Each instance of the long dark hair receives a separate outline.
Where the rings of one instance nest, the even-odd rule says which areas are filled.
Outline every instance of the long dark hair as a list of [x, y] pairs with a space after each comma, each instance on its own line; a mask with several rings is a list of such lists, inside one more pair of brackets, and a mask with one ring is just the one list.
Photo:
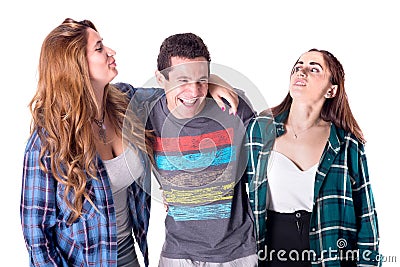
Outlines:
[[[325, 50], [319, 50], [314, 48], [309, 50], [308, 52], [318, 52], [322, 54], [325, 62], [327, 65], [331, 73], [330, 82], [334, 85], [338, 86], [335, 97], [326, 99], [321, 111], [321, 118], [326, 121], [332, 122], [338, 127], [355, 135], [357, 139], [365, 144], [365, 140], [362, 131], [359, 126], [351, 111], [344, 85], [345, 77], [343, 66], [333, 54]], [[276, 116], [290, 109], [292, 102], [292, 98], [289, 92], [281, 103], [271, 109], [273, 116]], [[265, 111], [261, 113], [269, 113]], [[292, 67], [292, 74], [294, 70]]]

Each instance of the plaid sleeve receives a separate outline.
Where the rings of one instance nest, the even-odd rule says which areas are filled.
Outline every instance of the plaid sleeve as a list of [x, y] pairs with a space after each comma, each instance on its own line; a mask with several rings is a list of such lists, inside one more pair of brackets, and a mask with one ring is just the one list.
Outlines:
[[247, 177], [247, 181], [249, 184], [249, 188], [250, 192], [254, 192], [255, 185], [256, 181], [254, 180], [256, 171], [257, 163], [257, 158], [260, 151], [261, 151], [262, 145], [261, 135], [259, 125], [256, 118], [253, 118], [250, 122], [247, 128], [247, 137], [245, 147], [248, 154], [248, 160], [246, 172]]
[[252, 119], [256, 116], [256, 112], [253, 107], [250, 100], [249, 100], [244, 91], [237, 89], [235, 89], [235, 90], [239, 97], [239, 101], [237, 113], [237, 116], [239, 116], [243, 122], [244, 126], [247, 127]]
[[246, 148], [248, 152], [248, 163], [246, 172], [249, 189], [250, 204], [254, 215], [254, 220], [256, 232], [257, 244], [259, 252], [265, 251], [266, 219], [266, 209], [267, 183], [266, 174], [269, 155], [274, 143], [276, 136], [276, 128], [273, 117], [268, 116], [261, 116], [253, 119], [247, 128], [248, 141], [246, 144]]
[[254, 191], [261, 186], [266, 182], [265, 172], [268, 159], [270, 153], [273, 147], [276, 137], [276, 127], [274, 121], [272, 117], [261, 116], [255, 118], [251, 120], [247, 128], [247, 136], [246, 149], [248, 153], [247, 175], [250, 191]]
[[55, 182], [49, 173], [44, 173], [40, 168], [40, 153], [38, 149], [37, 151], [27, 151], [24, 158], [22, 189], [20, 211], [23, 234], [30, 258], [30, 266], [62, 266], [61, 259], [53, 245], [52, 238], [53, 233], [52, 229], [56, 223], [55, 188]]
[[138, 119], [145, 125], [148, 121], [149, 116], [151, 113], [154, 106], [164, 94], [164, 90], [159, 88], [134, 88], [134, 93], [131, 98], [128, 109], [134, 112]]
[[357, 246], [359, 250], [359, 259], [356, 266], [377, 266], [381, 263], [376, 259], [379, 259], [379, 254], [378, 249], [379, 241], [378, 224], [373, 195], [369, 178], [366, 156], [364, 151], [364, 147], [361, 143], [356, 146], [352, 146], [353, 151], [350, 153], [352, 162], [349, 165], [349, 171], [353, 172], [352, 174], [353, 180], [353, 198], [357, 224]]
[[252, 209], [254, 217], [254, 223], [256, 235], [256, 239], [258, 251], [262, 249], [264, 245], [265, 225], [265, 208], [260, 206], [258, 199], [260, 189], [257, 185], [256, 174], [257, 163], [257, 159], [262, 147], [262, 143], [260, 130], [256, 119], [253, 119], [249, 124], [247, 128], [248, 141], [246, 144], [246, 148], [248, 152], [248, 162], [246, 171], [247, 179], [249, 190], [249, 195], [250, 205]]

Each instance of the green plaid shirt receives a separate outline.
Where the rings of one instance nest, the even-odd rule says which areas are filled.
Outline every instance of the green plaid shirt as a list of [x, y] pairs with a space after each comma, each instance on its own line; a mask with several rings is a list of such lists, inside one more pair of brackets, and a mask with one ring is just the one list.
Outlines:
[[[379, 260], [378, 246], [379, 242], [378, 225], [373, 196], [369, 179], [366, 157], [363, 144], [356, 139], [354, 135], [347, 133], [331, 123], [330, 135], [319, 164], [315, 179], [314, 196], [314, 201], [310, 224], [310, 249], [309, 253], [313, 266], [341, 266], [340, 262], [346, 259], [357, 262], [357, 266], [376, 266], [380, 264]], [[275, 120], [270, 117], [258, 117], [252, 120], [248, 127], [248, 142], [246, 146], [249, 152], [247, 175], [249, 186], [250, 203], [254, 213], [259, 258], [264, 259], [269, 252], [265, 244], [266, 229], [267, 185], [268, 187], [267, 169], [269, 156], [273, 146], [275, 138], [285, 133], [284, 125], [288, 112], [276, 116]]]

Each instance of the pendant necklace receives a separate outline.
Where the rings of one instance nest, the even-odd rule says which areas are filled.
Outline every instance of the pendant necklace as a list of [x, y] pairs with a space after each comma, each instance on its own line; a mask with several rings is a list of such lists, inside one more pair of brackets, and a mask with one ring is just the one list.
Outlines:
[[290, 122], [290, 125], [288, 121], [288, 125], [291, 129], [294, 135], [294, 139], [297, 139], [300, 134], [305, 132], [307, 131], [318, 124], [320, 120], [320, 117], [319, 119], [315, 121], [312, 125], [305, 129], [301, 131], [296, 133], [294, 130], [294, 128]]
[[105, 114], [105, 110], [103, 110], [103, 112], [102, 119], [100, 120], [94, 119], [94, 121], [99, 128], [98, 133], [98, 135], [100, 139], [103, 143], [104, 144], [106, 144], [106, 126], [104, 124]]

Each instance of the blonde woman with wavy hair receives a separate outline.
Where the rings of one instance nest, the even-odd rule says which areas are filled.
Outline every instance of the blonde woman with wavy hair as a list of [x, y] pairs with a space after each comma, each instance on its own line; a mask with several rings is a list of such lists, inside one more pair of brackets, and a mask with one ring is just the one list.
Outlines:
[[149, 160], [143, 127], [133, 114], [126, 115], [130, 99], [137, 89], [125, 84], [109, 84], [118, 73], [114, 57], [115, 51], [104, 45], [100, 36], [92, 22], [86, 20], [78, 22], [67, 18], [63, 23], [54, 29], [45, 39], [42, 46], [39, 65], [39, 77], [37, 91], [30, 104], [32, 115], [31, 135], [26, 147], [24, 163], [21, 205], [21, 218], [24, 237], [32, 266], [139, 266], [134, 247], [133, 231], [144, 258], [145, 265], [148, 266], [147, 234], [150, 210], [150, 198], [138, 181], [148, 181], [150, 173]]

